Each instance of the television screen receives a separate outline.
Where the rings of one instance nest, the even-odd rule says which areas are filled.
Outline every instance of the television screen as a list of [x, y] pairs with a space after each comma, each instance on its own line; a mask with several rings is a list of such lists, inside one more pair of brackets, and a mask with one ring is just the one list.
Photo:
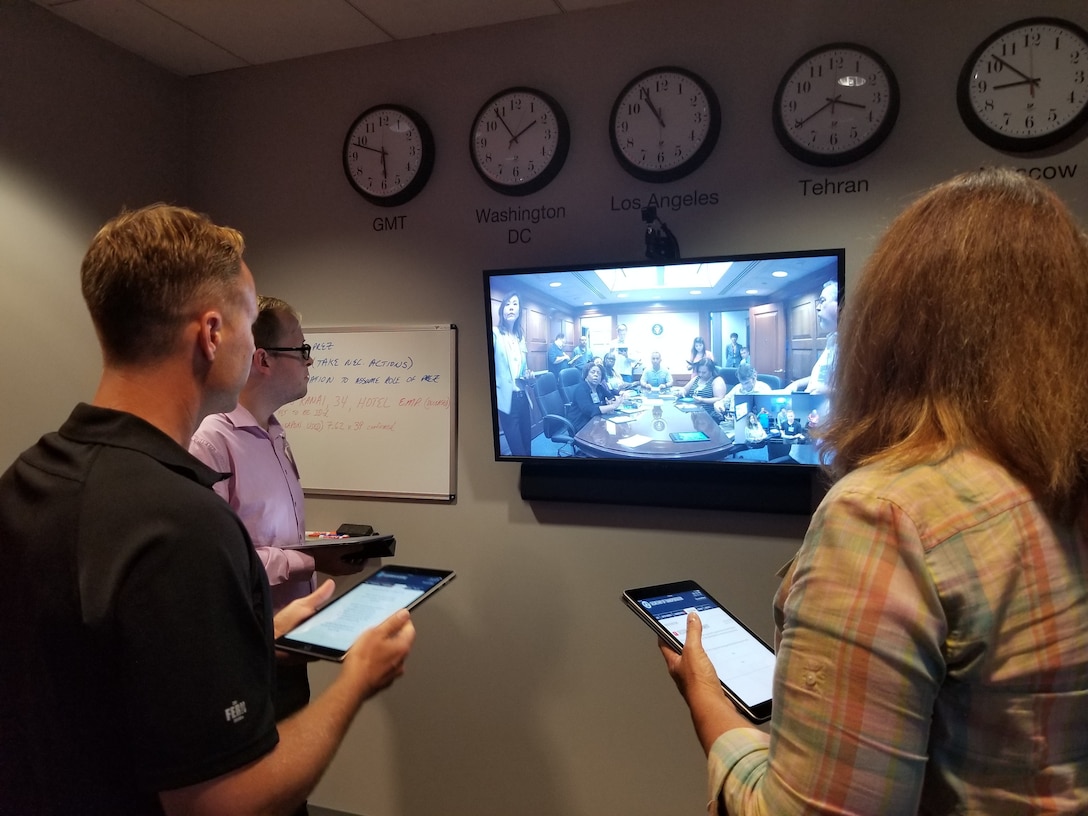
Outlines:
[[484, 276], [495, 459], [578, 468], [580, 473], [652, 473], [657, 481], [684, 466], [704, 477], [711, 466], [721, 473], [771, 473], [799, 468], [815, 470], [820, 458], [814, 430], [834, 407], [829, 381], [834, 361], [838, 305], [843, 293], [846, 253], [841, 248], [723, 256], [648, 263], [573, 264], [534, 268], [486, 270]]

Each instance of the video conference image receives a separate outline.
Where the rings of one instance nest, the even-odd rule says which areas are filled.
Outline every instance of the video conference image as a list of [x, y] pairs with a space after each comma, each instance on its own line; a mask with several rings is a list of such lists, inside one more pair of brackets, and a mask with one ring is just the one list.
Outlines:
[[844, 252], [833, 250], [709, 258], [645, 265], [487, 271], [484, 275], [488, 306], [493, 421], [496, 458], [521, 461], [565, 458], [658, 461], [742, 462], [818, 465], [818, 429], [833, 408], [832, 387]]

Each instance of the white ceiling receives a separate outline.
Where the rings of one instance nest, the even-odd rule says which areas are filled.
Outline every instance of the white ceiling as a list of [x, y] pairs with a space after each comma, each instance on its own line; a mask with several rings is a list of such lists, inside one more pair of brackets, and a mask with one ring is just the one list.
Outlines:
[[178, 75], [190, 76], [388, 42], [622, 3], [631, 0], [34, 0], [38, 5], [112, 43]]

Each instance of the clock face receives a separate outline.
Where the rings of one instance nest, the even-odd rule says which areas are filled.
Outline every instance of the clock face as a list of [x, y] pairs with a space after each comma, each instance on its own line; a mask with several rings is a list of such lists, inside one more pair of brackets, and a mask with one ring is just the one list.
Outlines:
[[964, 122], [977, 137], [996, 148], [1015, 151], [1031, 151], [1054, 145], [1070, 136], [1088, 120], [1088, 34], [1076, 25], [1055, 18], [1033, 18], [1014, 23], [999, 30], [979, 46], [968, 59], [961, 73], [957, 90], [957, 103]]
[[430, 130], [420, 115], [410, 109], [395, 105], [380, 105], [363, 112], [348, 130], [343, 149], [344, 170], [353, 187], [370, 202], [383, 206], [397, 206], [410, 200], [423, 189], [433, 168], [435, 147]]
[[786, 72], [776, 93], [773, 110], [773, 123], [776, 134], [785, 149], [797, 158], [808, 163], [821, 166], [838, 166], [858, 160], [876, 149], [889, 135], [895, 123], [899, 108], [899, 92], [895, 76], [885, 61], [873, 51], [858, 45], [842, 43], [823, 46], [805, 54]]
[[486, 102], [475, 117], [470, 138], [470, 155], [474, 166], [485, 182], [494, 189], [507, 195], [524, 195], [540, 190], [556, 177], [565, 161], [569, 147], [570, 137], [567, 119], [560, 105], [548, 95], [530, 88], [511, 88], [497, 94]]
[[651, 182], [668, 182], [684, 177], [701, 165], [712, 152], [720, 132], [721, 116], [719, 104], [713, 90], [698, 76], [681, 68], [663, 67], [647, 71], [630, 82], [615, 101], [610, 118], [610, 139], [615, 156], [625, 170], [638, 179]]

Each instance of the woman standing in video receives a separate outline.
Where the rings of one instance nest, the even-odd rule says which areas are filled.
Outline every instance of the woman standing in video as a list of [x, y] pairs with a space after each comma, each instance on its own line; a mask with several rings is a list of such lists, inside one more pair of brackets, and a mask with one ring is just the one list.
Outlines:
[[500, 428], [507, 441], [512, 456], [529, 456], [531, 448], [531, 413], [527, 385], [532, 376], [527, 364], [527, 350], [524, 339], [524, 328], [519, 294], [512, 292], [503, 299], [498, 312], [498, 324], [493, 329], [495, 372], [495, 384]]

